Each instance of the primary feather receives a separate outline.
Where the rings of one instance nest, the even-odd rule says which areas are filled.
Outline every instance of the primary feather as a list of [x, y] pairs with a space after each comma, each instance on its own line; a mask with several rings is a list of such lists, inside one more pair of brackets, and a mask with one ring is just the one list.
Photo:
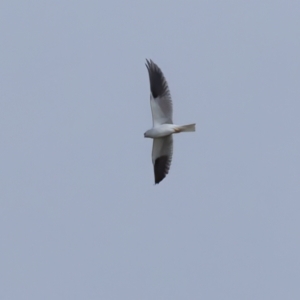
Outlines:
[[146, 66], [148, 70], [149, 76], [151, 93], [150, 98], [150, 103], [152, 112], [153, 126], [169, 123], [167, 124], [173, 124], [172, 117], [172, 101], [170, 93], [167, 82], [160, 68], [151, 60], [147, 60]]

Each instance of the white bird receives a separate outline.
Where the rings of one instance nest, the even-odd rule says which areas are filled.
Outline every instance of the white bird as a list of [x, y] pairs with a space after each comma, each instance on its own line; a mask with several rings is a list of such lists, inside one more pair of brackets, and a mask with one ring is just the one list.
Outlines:
[[146, 66], [148, 70], [150, 82], [150, 88], [151, 92], [150, 97], [150, 103], [152, 112], [153, 128], [152, 128], [144, 133], [144, 137], [153, 139], [152, 158], [154, 169], [155, 184], [157, 184], [165, 178], [169, 171], [172, 159], [173, 149], [173, 139], [172, 134], [182, 132], [191, 132], [195, 131], [195, 124], [183, 125], [174, 125], [172, 119], [172, 101], [167, 82], [160, 68], [151, 60], [146, 60]]

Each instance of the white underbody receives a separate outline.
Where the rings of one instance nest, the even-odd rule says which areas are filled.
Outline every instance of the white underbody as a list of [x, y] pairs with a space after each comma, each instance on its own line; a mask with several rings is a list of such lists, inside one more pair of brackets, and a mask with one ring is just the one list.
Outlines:
[[152, 128], [145, 132], [144, 136], [148, 138], [159, 138], [163, 137], [176, 133], [180, 132], [180, 127], [179, 125], [171, 124], [161, 124], [163, 125], [158, 125]]

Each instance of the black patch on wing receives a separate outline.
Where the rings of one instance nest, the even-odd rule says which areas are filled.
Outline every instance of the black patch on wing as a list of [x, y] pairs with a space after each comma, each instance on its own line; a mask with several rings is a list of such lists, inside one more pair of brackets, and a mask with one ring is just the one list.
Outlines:
[[162, 97], [169, 93], [168, 88], [168, 86], [165, 78], [160, 68], [151, 60], [145, 60], [147, 61], [146, 66], [148, 70], [149, 75], [150, 85], [152, 95], [154, 98], [161, 97]]
[[163, 180], [169, 172], [171, 161], [170, 157], [165, 155], [160, 157], [155, 160], [154, 169], [155, 180], [155, 184], [157, 184]]

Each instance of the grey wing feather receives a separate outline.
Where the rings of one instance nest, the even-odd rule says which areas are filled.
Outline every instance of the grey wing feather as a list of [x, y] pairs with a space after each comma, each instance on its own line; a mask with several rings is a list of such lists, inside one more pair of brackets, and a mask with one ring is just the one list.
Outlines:
[[163, 180], [165, 178], [169, 171], [172, 159], [173, 151], [173, 141], [172, 134], [168, 136], [163, 138], [154, 139], [153, 142], [152, 158], [154, 170], [155, 184], [157, 184]]
[[148, 70], [150, 83], [151, 96], [151, 105], [153, 120], [153, 124], [162, 124], [166, 123], [173, 124], [172, 117], [173, 112], [171, 95], [169, 90], [167, 82], [160, 68], [151, 60], [146, 60], [146, 66]]

